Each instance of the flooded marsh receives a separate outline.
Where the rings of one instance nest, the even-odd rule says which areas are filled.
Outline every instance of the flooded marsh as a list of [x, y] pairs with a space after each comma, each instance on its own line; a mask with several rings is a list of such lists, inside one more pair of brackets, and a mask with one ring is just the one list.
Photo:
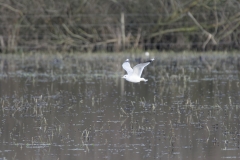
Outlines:
[[138, 55], [81, 55], [75, 54], [65, 55], [57, 54], [51, 55], [37, 54], [29, 55], [0, 55], [0, 159], [177, 159], [240, 159], [240, 128], [239, 124], [240, 106], [239, 72], [240, 68], [240, 56], [236, 55], [217, 54], [189, 55], [180, 54], [175, 55], [159, 54], [154, 55], [155, 61], [144, 69], [143, 76], [149, 81], [133, 84], [121, 78], [125, 73], [121, 65], [128, 57], [132, 66], [147, 59]]

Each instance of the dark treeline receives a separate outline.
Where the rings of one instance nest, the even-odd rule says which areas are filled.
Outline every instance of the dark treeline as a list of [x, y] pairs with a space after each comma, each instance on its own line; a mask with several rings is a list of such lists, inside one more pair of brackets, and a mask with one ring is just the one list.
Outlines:
[[64, 51], [82, 51], [86, 52], [103, 51], [120, 51], [132, 49], [147, 50], [173, 50], [177, 51], [182, 50], [226, 50], [239, 49], [240, 45], [240, 0], [36, 0], [23, 0], [19, 1], [9, 0], [4, 0], [0, 5], [0, 42], [1, 52], [27, 51], [31, 50]]

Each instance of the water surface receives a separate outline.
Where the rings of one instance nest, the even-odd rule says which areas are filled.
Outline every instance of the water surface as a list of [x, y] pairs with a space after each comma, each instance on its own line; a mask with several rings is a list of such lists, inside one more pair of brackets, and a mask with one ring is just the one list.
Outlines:
[[120, 65], [128, 57], [134, 65], [147, 58], [136, 56], [109, 55], [97, 56], [65, 55], [36, 55], [24, 56], [2, 56], [0, 60], [1, 67], [0, 80], [0, 154], [0, 159], [120, 159], [224, 159], [240, 159], [239, 118], [239, 58], [235, 56], [220, 55], [187, 56], [155, 55], [155, 61], [144, 69], [143, 76], [149, 81], [136, 84], [128, 82], [121, 78], [124, 72]]

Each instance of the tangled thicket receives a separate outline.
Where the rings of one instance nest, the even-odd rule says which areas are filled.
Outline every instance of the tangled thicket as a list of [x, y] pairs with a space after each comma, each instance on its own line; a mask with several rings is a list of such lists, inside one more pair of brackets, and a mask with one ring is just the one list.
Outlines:
[[153, 0], [149, 1], [143, 0], [45, 0], [38, 1], [32, 0], [23, 0], [19, 1], [5, 0], [0, 3], [0, 42], [1, 52], [5, 52], [37, 50], [46, 50], [50, 51], [54, 50], [63, 51], [86, 51], [90, 52], [102, 50], [107, 51], [121, 51], [127, 49], [146, 49], [169, 50], [211, 50], [234, 49], [240, 48], [240, 27], [240, 2], [236, 0]]

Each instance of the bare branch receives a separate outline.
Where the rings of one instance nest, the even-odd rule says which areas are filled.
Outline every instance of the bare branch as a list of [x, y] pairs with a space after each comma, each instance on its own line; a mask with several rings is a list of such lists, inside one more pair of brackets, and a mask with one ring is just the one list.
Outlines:
[[0, 1], [0, 5], [4, 7], [9, 9], [10, 10], [19, 14], [22, 16], [23, 14], [20, 10], [16, 9], [11, 6], [7, 4], [1, 3]]
[[188, 14], [188, 15], [194, 22], [202, 31], [202, 32], [208, 36], [207, 40], [204, 42], [203, 49], [205, 49], [205, 47], [210, 40], [211, 39], [214, 45], [215, 44], [216, 45], [217, 44], [216, 40], [215, 40], [213, 35], [205, 30], [198, 22], [189, 11]]

